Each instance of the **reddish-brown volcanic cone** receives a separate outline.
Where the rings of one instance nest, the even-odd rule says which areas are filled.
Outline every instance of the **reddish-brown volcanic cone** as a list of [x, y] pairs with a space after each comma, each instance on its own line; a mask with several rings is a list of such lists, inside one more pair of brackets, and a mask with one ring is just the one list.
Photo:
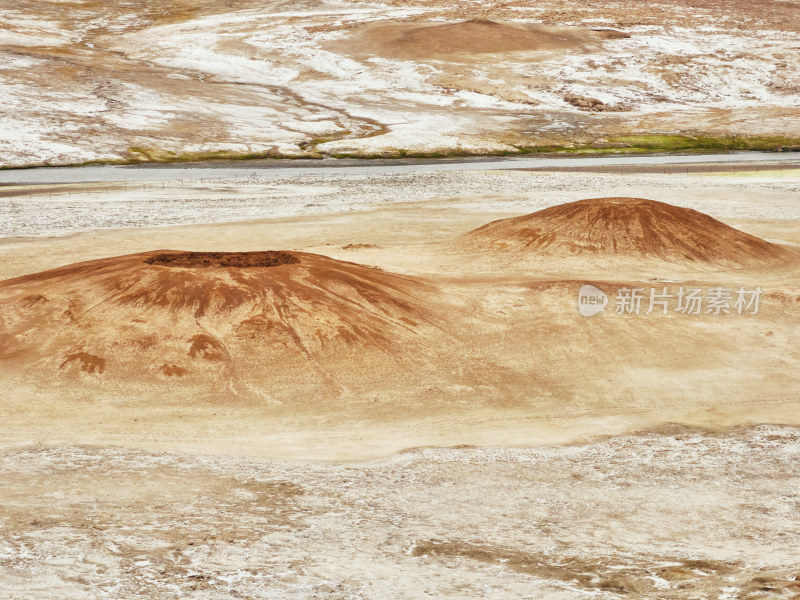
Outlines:
[[423, 281], [321, 256], [298, 252], [202, 253], [161, 251], [86, 262], [0, 282], [0, 360], [15, 361], [18, 368], [36, 366], [42, 378], [53, 372], [60, 378], [76, 375], [140, 381], [216, 379], [234, 387], [262, 388], [259, 382], [273, 384], [287, 378], [301, 384], [332, 382], [344, 371], [374, 376], [381, 365], [397, 358], [422, 356], [432, 337], [442, 339], [435, 314], [436, 288]]
[[785, 260], [789, 254], [784, 248], [740, 231], [697, 211], [651, 200], [632, 198], [600, 198], [583, 200], [548, 208], [529, 215], [492, 222], [465, 235], [463, 239], [469, 246], [508, 253], [527, 253], [533, 255], [566, 257], [579, 255], [608, 257], [651, 258], [676, 263], [696, 263], [716, 265], [740, 266]]

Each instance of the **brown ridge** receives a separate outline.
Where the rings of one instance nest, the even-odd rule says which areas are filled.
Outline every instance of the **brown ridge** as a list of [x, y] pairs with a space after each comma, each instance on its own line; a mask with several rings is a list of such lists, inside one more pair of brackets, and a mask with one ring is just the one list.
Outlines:
[[383, 23], [376, 25], [365, 25], [356, 29], [350, 37], [332, 42], [330, 46], [344, 52], [360, 54], [375, 54], [388, 57], [419, 59], [442, 57], [446, 58], [460, 55], [580, 49], [592, 43], [596, 43], [608, 35], [577, 28], [557, 28], [538, 25], [500, 22], [484, 19], [475, 19], [452, 23]]

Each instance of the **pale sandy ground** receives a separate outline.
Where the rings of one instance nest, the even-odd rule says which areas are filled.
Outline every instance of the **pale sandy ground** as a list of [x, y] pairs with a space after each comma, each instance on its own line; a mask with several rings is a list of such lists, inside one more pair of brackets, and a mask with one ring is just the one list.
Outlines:
[[[275, 407], [199, 396], [191, 389], [140, 388], [137, 396], [107, 379], [67, 378], [37, 370], [1, 372], [0, 598], [715, 598], [797, 598], [800, 594], [797, 458], [799, 430], [800, 317], [794, 301], [800, 294], [796, 266], [739, 272], [636, 266], [616, 275], [607, 265], [488, 262], [462, 254], [452, 240], [483, 223], [580, 198], [619, 195], [642, 196], [700, 210], [742, 230], [785, 244], [800, 244], [798, 180], [791, 176], [725, 176], [437, 174], [402, 178], [327, 179], [305, 199], [295, 180], [197, 190], [156, 188], [67, 198], [57, 216], [64, 235], [0, 239], [0, 280], [94, 258], [165, 248], [200, 250], [300, 249], [438, 281], [447, 293], [471, 301], [475, 314], [463, 323], [483, 332], [470, 340], [486, 352], [474, 358], [504, 369], [501, 374], [448, 372], [429, 387], [402, 394], [380, 389], [373, 395], [308, 399]], [[554, 278], [605, 283], [651, 279], [762, 286], [774, 295], [756, 317], [592, 320], [576, 315], [572, 284], [543, 291], [537, 286]], [[204, 205], [217, 220], [231, 201], [244, 199], [243, 222], [188, 225]], [[129, 208], [137, 197], [152, 208], [140, 214], [147, 227], [132, 227]], [[698, 429], [667, 426], [670, 421], [703, 427]], [[37, 231], [53, 233], [52, 219]], [[276, 215], [273, 196], [286, 205]], [[35, 214], [18, 199], [18, 211]]]
[[[800, 207], [796, 200], [800, 192], [800, 171], [793, 169], [765, 173], [673, 175], [481, 171], [305, 177], [261, 177], [242, 179], [215, 179], [177, 184], [155, 182], [118, 184], [11, 187], [0, 187], [0, 250], [4, 257], [0, 270], [0, 280], [84, 260], [170, 247], [197, 250], [260, 250], [269, 247], [315, 251], [337, 258], [378, 264], [388, 270], [416, 274], [438, 272], [429, 262], [441, 245], [489, 221], [533, 212], [554, 205], [590, 197], [615, 196], [644, 197], [698, 210], [761, 237], [785, 243], [800, 243]], [[379, 248], [341, 249], [347, 244], [372, 244]], [[417, 248], [429, 248], [425, 261], [416, 257]], [[397, 246], [407, 246], [412, 253], [384, 251]], [[457, 263], [448, 268], [463, 269]]]

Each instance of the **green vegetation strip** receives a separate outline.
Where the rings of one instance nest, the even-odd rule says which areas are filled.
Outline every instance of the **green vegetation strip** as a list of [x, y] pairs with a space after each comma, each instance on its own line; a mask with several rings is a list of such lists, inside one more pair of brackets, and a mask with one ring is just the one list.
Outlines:
[[[785, 137], [658, 135], [636, 135], [609, 137], [591, 142], [569, 143], [561, 145], [517, 145], [514, 150], [501, 151], [492, 153], [454, 149], [444, 149], [427, 152], [399, 149], [376, 153], [367, 153], [359, 151], [334, 153], [326, 155], [335, 158], [386, 159], [398, 158], [425, 159], [491, 156], [550, 155], [555, 156], [669, 154], [712, 154], [745, 151], [776, 152], [800, 152], [800, 138]], [[0, 169], [29, 168], [40, 166], [66, 166], [119, 165], [149, 163], [181, 163], [213, 161], [239, 161], [273, 159], [318, 159], [326, 156], [315, 149], [317, 145], [331, 140], [319, 137], [302, 145], [302, 152], [295, 154], [286, 154], [275, 151], [256, 153], [243, 153], [225, 150], [181, 153], [154, 148], [130, 147], [125, 158], [113, 158], [93, 160], [69, 165], [32, 164], [0, 167]]]

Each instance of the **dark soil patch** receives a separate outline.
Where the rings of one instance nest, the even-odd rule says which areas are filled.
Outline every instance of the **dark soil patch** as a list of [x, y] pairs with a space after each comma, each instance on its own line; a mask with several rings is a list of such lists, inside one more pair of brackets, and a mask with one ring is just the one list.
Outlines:
[[197, 268], [219, 267], [226, 268], [239, 268], [274, 267], [284, 265], [301, 263], [299, 259], [292, 254], [281, 251], [258, 251], [256, 252], [185, 252], [160, 254], [147, 258], [144, 262], [148, 264], [168, 267]]
[[59, 368], [62, 369], [74, 362], [78, 365], [81, 371], [90, 374], [103, 374], [106, 369], [106, 359], [101, 357], [84, 352], [76, 352], [65, 357]]

